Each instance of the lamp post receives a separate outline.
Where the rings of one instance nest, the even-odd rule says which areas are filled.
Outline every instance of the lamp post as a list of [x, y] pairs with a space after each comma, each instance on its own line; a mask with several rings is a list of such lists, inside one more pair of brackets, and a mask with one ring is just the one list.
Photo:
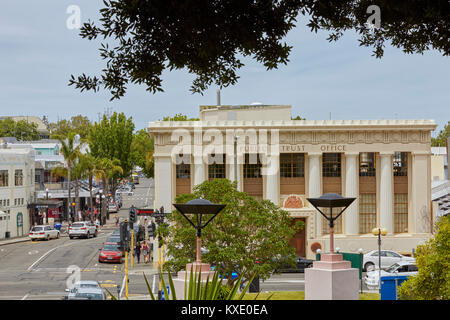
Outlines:
[[[214, 218], [221, 211], [227, 206], [223, 204], [215, 204], [205, 199], [195, 199], [190, 201], [185, 204], [172, 204], [183, 216], [197, 231], [196, 261], [195, 266], [201, 269], [202, 264], [201, 259], [201, 235], [202, 229], [206, 227]], [[205, 223], [202, 222], [202, 217], [205, 215], [212, 215], [212, 217]], [[194, 222], [186, 214], [193, 214], [196, 218]]]
[[[342, 197], [341, 195], [333, 193], [328, 193], [323, 195], [318, 198], [306, 198], [325, 218], [325, 219], [329, 221], [330, 235], [330, 254], [334, 254], [334, 223], [339, 217], [352, 203], [356, 198], [350, 198]], [[328, 216], [319, 209], [320, 207], [325, 208], [330, 208], [330, 216]], [[333, 208], [343, 208], [337, 215], [333, 217]]]
[[379, 271], [379, 292], [381, 292], [381, 236], [385, 236], [387, 233], [387, 229], [378, 227], [379, 228], [376, 228], [372, 229], [372, 234], [378, 237], [378, 257], [379, 267], [378, 265]]
[[48, 202], [49, 194], [49, 190], [47, 187], [45, 191], [46, 191], [47, 209], [46, 207], [46, 224], [48, 224], [48, 210], [49, 212], [48, 207]]
[[98, 194], [96, 195], [98, 210], [98, 214], [100, 215], [99, 222], [100, 220], [100, 224], [102, 227], [104, 223], [103, 218], [102, 201], [104, 198], [105, 200], [105, 195], [103, 194], [103, 190], [100, 189]]

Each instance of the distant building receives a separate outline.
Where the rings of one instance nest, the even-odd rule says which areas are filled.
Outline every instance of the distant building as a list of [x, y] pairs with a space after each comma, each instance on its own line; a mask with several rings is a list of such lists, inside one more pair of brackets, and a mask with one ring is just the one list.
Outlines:
[[433, 219], [435, 222], [437, 220], [442, 216], [450, 214], [450, 182], [448, 178], [448, 162], [447, 147], [431, 147], [431, 161], [432, 183], [431, 199], [433, 202]]
[[0, 116], [0, 120], [7, 119], [5, 118], [10, 118], [15, 121], [19, 121], [24, 120], [31, 123], [35, 123], [37, 126], [37, 130], [39, 134], [41, 139], [49, 139], [50, 135], [50, 132], [48, 128], [48, 123], [46, 120], [46, 118], [42, 119], [37, 116]]
[[34, 150], [28, 148], [20, 149], [8, 149], [3, 146], [0, 149], [0, 239], [8, 237], [13, 238], [27, 235], [32, 222], [32, 217], [27, 207], [28, 204], [34, 201], [35, 194], [34, 175], [35, 167]]

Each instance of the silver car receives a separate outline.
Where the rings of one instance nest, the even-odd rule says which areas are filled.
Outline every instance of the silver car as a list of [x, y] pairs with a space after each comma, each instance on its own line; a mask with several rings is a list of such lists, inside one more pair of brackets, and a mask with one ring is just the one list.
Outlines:
[[106, 296], [101, 288], [87, 287], [81, 287], [79, 288], [73, 288], [70, 292], [66, 298], [68, 300], [106, 300]]
[[69, 228], [69, 238], [72, 239], [75, 237], [83, 237], [88, 238], [93, 237], [97, 237], [97, 227], [92, 222], [88, 221], [79, 221], [81, 222], [76, 222], [72, 224]]
[[[415, 258], [405, 256], [393, 251], [387, 250], [381, 250], [381, 269], [387, 268], [393, 264], [399, 262], [415, 262]], [[364, 271], [371, 271], [379, 268], [379, 254], [378, 250], [374, 250], [367, 253], [363, 255], [363, 265]]]

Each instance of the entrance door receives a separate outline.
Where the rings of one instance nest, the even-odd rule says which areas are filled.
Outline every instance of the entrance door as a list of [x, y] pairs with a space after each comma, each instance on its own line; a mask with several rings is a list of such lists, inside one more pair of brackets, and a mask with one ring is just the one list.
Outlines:
[[306, 219], [304, 218], [294, 218], [293, 220], [293, 224], [294, 224], [298, 221], [303, 221], [304, 223], [304, 227], [300, 230], [295, 233], [293, 237], [289, 242], [289, 244], [295, 248], [296, 252], [296, 254], [302, 257], [306, 257]]

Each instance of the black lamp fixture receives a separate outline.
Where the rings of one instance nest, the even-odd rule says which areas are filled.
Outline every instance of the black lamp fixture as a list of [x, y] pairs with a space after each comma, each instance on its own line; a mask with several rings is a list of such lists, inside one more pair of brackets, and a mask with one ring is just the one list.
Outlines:
[[[323, 195], [318, 198], [306, 198], [329, 222], [330, 232], [330, 254], [334, 254], [334, 221], [338, 219], [341, 215], [353, 202], [357, 198], [347, 198], [335, 193], [328, 193]], [[323, 213], [319, 208], [330, 208], [330, 214], [329, 216]], [[343, 208], [337, 215], [333, 216], [333, 208]]]
[[[206, 227], [217, 215], [221, 211], [227, 206], [223, 204], [215, 204], [210, 201], [205, 199], [199, 198], [190, 201], [184, 204], [172, 204], [183, 216], [197, 231], [197, 243], [196, 264], [201, 266], [201, 233], [202, 229]], [[213, 215], [205, 224], [202, 220], [205, 215]], [[196, 218], [191, 220], [186, 214], [193, 214]]]

